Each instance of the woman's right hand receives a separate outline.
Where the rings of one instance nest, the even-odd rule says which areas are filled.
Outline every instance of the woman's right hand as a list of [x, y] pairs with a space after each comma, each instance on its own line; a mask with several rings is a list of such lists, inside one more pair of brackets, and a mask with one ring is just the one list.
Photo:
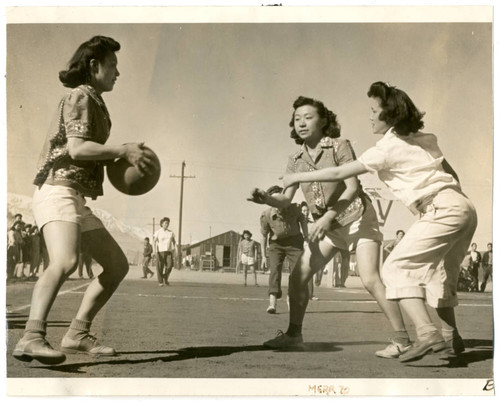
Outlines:
[[154, 160], [147, 152], [144, 146], [144, 143], [128, 143], [124, 145], [125, 149], [125, 153], [124, 157], [144, 175], [153, 174], [157, 167]]

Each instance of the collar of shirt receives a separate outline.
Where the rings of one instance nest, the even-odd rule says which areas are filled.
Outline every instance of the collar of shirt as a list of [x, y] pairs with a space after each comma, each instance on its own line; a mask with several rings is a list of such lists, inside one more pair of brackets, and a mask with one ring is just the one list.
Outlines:
[[[307, 150], [305, 143], [303, 143], [299, 151], [295, 154], [294, 159], [296, 160], [300, 158], [301, 158], [310, 163], [315, 164], [315, 161], [312, 160]], [[319, 146], [322, 148], [316, 157], [317, 160], [322, 154], [323, 152], [323, 149], [328, 148], [332, 148], [334, 145], [334, 139], [329, 137], [323, 137], [320, 141]]]

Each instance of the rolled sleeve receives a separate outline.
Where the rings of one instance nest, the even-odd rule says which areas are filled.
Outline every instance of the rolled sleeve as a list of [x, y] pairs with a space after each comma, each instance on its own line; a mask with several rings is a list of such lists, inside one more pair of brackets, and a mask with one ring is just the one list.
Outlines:
[[62, 113], [63, 113], [63, 119], [67, 138], [72, 137], [83, 138], [81, 139], [91, 140], [92, 138], [91, 122], [89, 109], [90, 107], [89, 96], [79, 89], [75, 89], [68, 95], [64, 102]]
[[372, 147], [363, 153], [357, 160], [364, 165], [367, 170], [373, 173], [378, 171], [383, 170], [386, 164], [386, 156], [385, 152], [381, 149], [377, 147]]

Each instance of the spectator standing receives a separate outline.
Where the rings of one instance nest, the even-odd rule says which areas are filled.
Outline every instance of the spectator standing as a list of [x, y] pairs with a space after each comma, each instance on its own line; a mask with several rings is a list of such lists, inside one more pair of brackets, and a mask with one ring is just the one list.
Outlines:
[[150, 242], [149, 236], [144, 239], [143, 250], [143, 259], [142, 263], [143, 273], [142, 279], [147, 279], [148, 275], [151, 275], [152, 278], [154, 274], [153, 271], [149, 269], [149, 264], [150, 264], [153, 251], [153, 248]]
[[470, 272], [474, 279], [476, 284], [476, 288], [475, 291], [479, 291], [479, 289], [477, 285], [479, 282], [479, 268], [481, 264], [481, 255], [477, 250], [477, 244], [472, 242], [471, 247], [470, 255], [471, 257], [471, 268]]
[[157, 261], [157, 275], [159, 286], [170, 285], [168, 280], [173, 267], [173, 261], [176, 244], [174, 233], [168, 229], [171, 220], [167, 217], [165, 217], [160, 220], [160, 228], [154, 235], [154, 242], [156, 247]]
[[[307, 237], [307, 223], [301, 211], [300, 205], [294, 203], [285, 208], [280, 208], [270, 207], [263, 212], [260, 219], [262, 239], [261, 245], [262, 253], [262, 267], [265, 272], [267, 256], [269, 259], [269, 288], [268, 292], [269, 298], [269, 306], [266, 311], [271, 314], [276, 313], [277, 301], [282, 295], [281, 283], [282, 275], [283, 263], [288, 260], [290, 272], [296, 265], [303, 252], [304, 240], [302, 233]], [[272, 194], [281, 193], [283, 189], [278, 186], [272, 186], [267, 190], [267, 194], [271, 196]]]
[[487, 282], [490, 277], [492, 278], [493, 256], [492, 243], [488, 243], [487, 246], [487, 251], [483, 254], [482, 261], [483, 275], [483, 279], [480, 287], [480, 291], [484, 293], [486, 286]]

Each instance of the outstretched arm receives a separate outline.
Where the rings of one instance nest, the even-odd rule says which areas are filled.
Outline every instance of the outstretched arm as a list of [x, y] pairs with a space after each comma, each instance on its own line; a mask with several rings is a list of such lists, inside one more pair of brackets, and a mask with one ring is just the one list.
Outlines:
[[319, 182], [340, 181], [368, 172], [365, 166], [356, 160], [337, 167], [330, 167], [314, 171], [289, 174], [283, 176], [283, 186], [286, 188], [297, 185], [298, 183], [309, 182]]

